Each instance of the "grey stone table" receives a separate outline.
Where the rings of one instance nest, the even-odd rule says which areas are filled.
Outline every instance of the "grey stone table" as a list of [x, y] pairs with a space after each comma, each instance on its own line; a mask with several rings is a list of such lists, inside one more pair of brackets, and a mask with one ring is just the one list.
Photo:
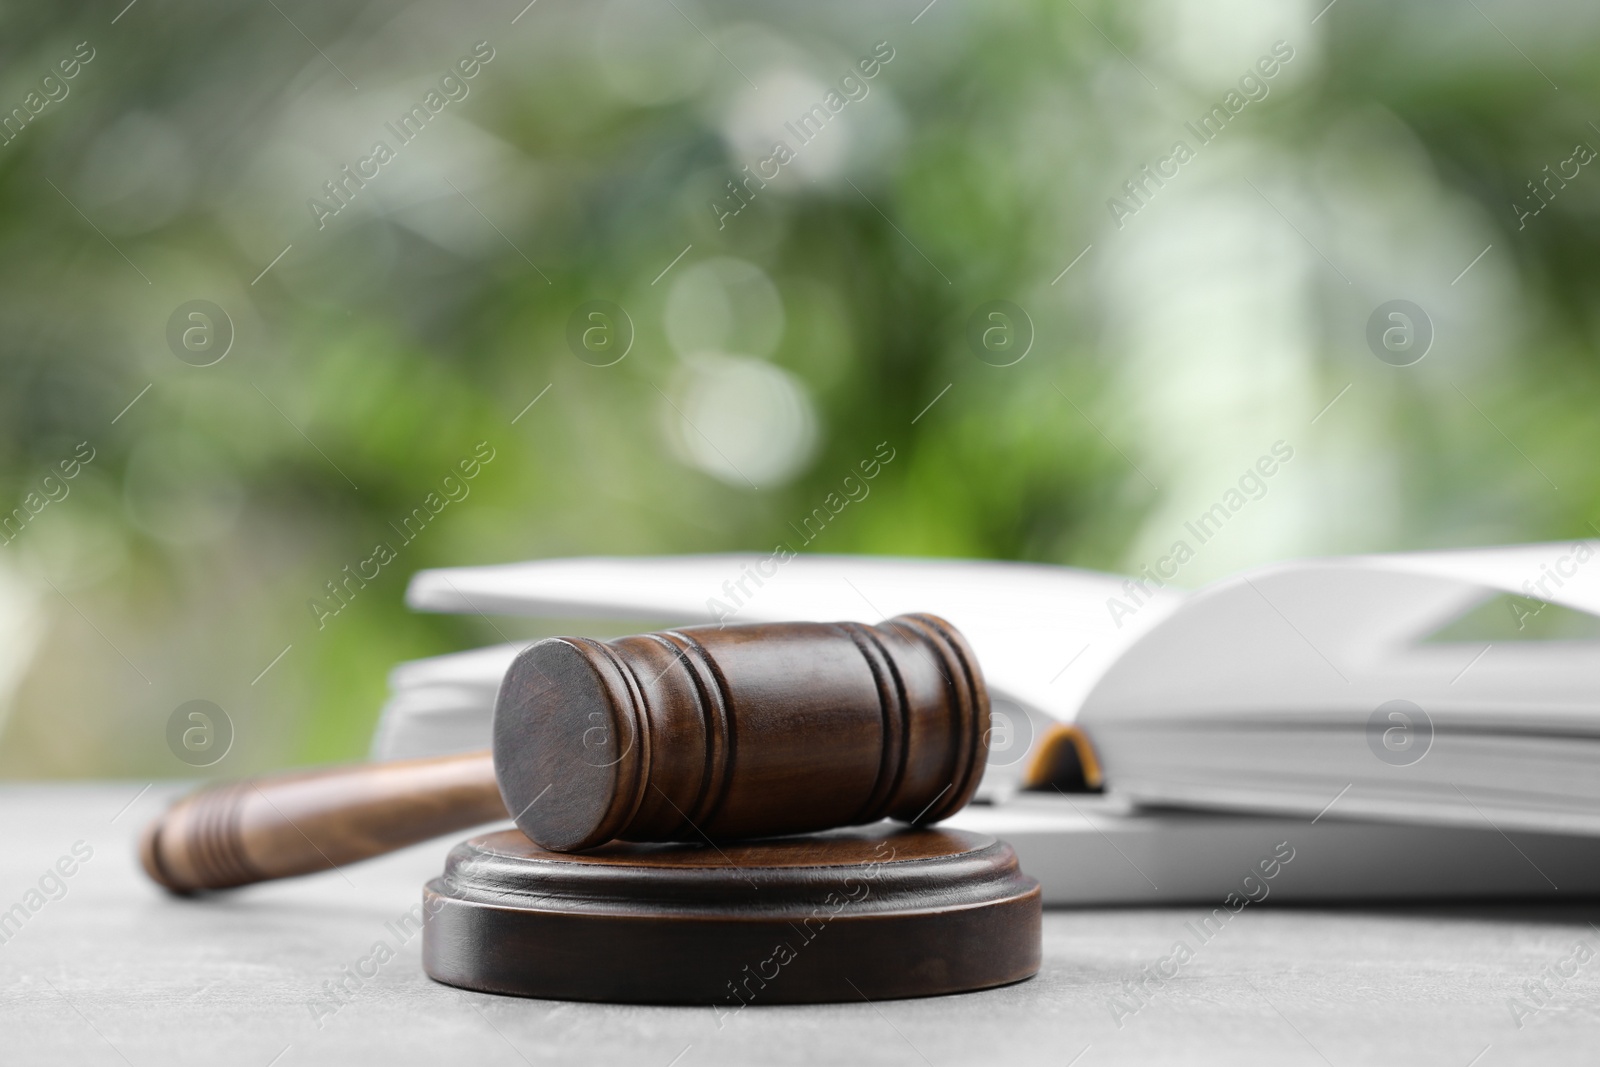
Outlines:
[[[516, 999], [465, 993], [429, 981], [420, 970], [419, 940], [402, 921], [448, 850], [444, 840], [341, 871], [194, 900], [171, 899], [144, 880], [133, 854], [137, 830], [173, 793], [171, 786], [115, 783], [0, 788], [0, 1063], [169, 1065], [438, 1064], [508, 1065], [571, 1062], [688, 1067], [717, 1063], [1047, 1064], [1086, 1067], [1117, 1063], [1421, 1064], [1448, 1067], [1596, 1062], [1600, 1024], [1600, 907], [1582, 904], [1362, 908], [1250, 907], [1203, 944], [1192, 932], [1206, 908], [1100, 908], [1046, 912], [1040, 976], [1012, 987], [957, 997], [805, 1007], [751, 1007], [720, 1019], [711, 1009], [617, 1006]], [[1164, 965], [1179, 940], [1191, 947], [1190, 957]]]

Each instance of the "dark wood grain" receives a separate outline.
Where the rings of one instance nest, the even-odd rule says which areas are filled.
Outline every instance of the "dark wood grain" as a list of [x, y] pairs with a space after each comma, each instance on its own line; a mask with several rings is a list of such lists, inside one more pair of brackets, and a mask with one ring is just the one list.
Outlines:
[[360, 765], [252, 779], [205, 788], [180, 800], [146, 828], [141, 843], [141, 861], [151, 878], [175, 892], [227, 888], [265, 880], [313, 872], [365, 859], [431, 838], [506, 818], [489, 752]]
[[513, 815], [521, 830], [548, 849], [579, 850], [619, 838], [638, 841], [731, 840], [871, 823], [886, 817], [925, 826], [965, 806], [982, 777], [990, 703], [976, 660], [956, 630], [933, 616], [910, 614], [876, 625], [807, 623], [691, 628], [603, 642], [570, 637], [539, 642], [517, 658], [501, 686], [495, 714], [493, 762], [485, 753], [300, 772], [208, 787], [178, 803], [146, 829], [141, 858], [150, 877], [176, 891], [225, 888], [344, 865], [429, 838]]
[[1041, 913], [1038, 883], [1020, 873], [1010, 846], [979, 834], [879, 826], [727, 846], [614, 843], [584, 854], [548, 852], [513, 831], [473, 838], [451, 852], [443, 876], [429, 883], [424, 894], [424, 967], [437, 981], [481, 991], [558, 999], [709, 1005], [722, 1023], [745, 1006], [926, 996], [992, 987], [1030, 978], [1039, 968]]
[[990, 713], [988, 696], [977, 661], [955, 628], [931, 615], [906, 615], [878, 625], [803, 623], [688, 628], [603, 642], [578, 638], [547, 639], [525, 650], [510, 667], [499, 692], [494, 723], [495, 766], [507, 808], [528, 837], [549, 850], [582, 850], [616, 838], [635, 841], [722, 840], [871, 823], [887, 817], [914, 823], [934, 823], [966, 805], [981, 778]]

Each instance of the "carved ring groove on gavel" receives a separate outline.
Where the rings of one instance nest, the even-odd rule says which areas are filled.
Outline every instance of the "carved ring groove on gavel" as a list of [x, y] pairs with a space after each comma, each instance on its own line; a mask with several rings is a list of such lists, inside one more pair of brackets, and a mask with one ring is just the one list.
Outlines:
[[976, 659], [956, 629], [934, 616], [915, 613], [872, 626], [855, 623], [794, 623], [688, 628], [611, 640], [554, 637], [519, 653], [501, 684], [494, 715], [492, 752], [356, 766], [253, 779], [204, 789], [179, 801], [146, 829], [140, 852], [149, 876], [174, 891], [223, 888], [334, 867], [509, 815], [535, 844], [560, 852], [593, 848], [609, 841], [713, 841], [808, 832], [890, 818], [920, 825], [940, 821], [968, 803], [982, 775], [990, 715], [988, 695]]

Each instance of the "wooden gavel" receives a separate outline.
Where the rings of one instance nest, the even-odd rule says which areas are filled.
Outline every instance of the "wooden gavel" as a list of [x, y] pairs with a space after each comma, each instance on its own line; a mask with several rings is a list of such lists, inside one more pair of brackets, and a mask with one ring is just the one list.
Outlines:
[[141, 862], [152, 879], [177, 892], [225, 888], [336, 867], [508, 816], [537, 845], [555, 851], [581, 851], [611, 841], [713, 841], [802, 833], [890, 818], [921, 826], [945, 818], [968, 803], [982, 775], [990, 715], [989, 699], [977, 661], [956, 629], [934, 616], [914, 613], [876, 625], [797, 623], [688, 628], [606, 641], [558, 637], [532, 645], [515, 659], [499, 688], [490, 752], [360, 765], [265, 777], [205, 788], [178, 801], [145, 830]]

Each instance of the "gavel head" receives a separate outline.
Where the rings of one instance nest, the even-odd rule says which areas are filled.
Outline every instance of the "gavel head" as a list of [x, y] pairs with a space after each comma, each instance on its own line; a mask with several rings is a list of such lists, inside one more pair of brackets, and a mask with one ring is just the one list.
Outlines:
[[523, 650], [506, 673], [497, 698], [492, 736], [496, 777], [508, 810], [525, 834], [543, 848], [572, 852], [616, 839], [639, 841], [716, 840], [806, 832], [891, 818], [921, 825], [943, 819], [967, 804], [983, 773], [990, 714], [988, 695], [976, 659], [959, 633], [939, 617], [903, 615], [874, 626], [852, 623], [795, 623], [687, 628], [608, 641], [555, 637]]

